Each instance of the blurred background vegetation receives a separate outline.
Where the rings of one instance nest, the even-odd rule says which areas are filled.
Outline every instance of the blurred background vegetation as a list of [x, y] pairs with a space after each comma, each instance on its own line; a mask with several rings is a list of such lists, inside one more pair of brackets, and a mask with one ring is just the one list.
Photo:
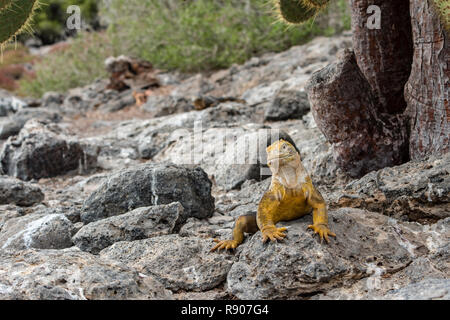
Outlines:
[[67, 9], [70, 5], [75, 5], [79, 6], [82, 12], [82, 19], [85, 26], [97, 29], [99, 27], [98, 18], [98, 8], [96, 0], [40, 0], [41, 4], [41, 8], [36, 15], [33, 22], [33, 29], [35, 32], [34, 36], [38, 38], [44, 44], [51, 44], [57, 41], [63, 40], [68, 35], [73, 35], [72, 32], [66, 29]]
[[[45, 4], [36, 18], [34, 27], [35, 35], [44, 44], [50, 44], [65, 39], [72, 34], [65, 29], [65, 22], [68, 16], [66, 10], [68, 5], [76, 4], [81, 6], [84, 30], [64, 43], [56, 46], [48, 54], [31, 57], [24, 45], [14, 52], [21, 55], [19, 59], [33, 64], [32, 72], [27, 67], [21, 75], [14, 74], [17, 84], [9, 87], [24, 95], [38, 97], [48, 91], [64, 91], [71, 88], [85, 85], [100, 77], [105, 77], [104, 62], [105, 58], [122, 54], [136, 56], [150, 61], [155, 67], [166, 70], [177, 70], [183, 72], [199, 72], [226, 68], [235, 63], [242, 63], [251, 57], [260, 55], [267, 52], [277, 52], [285, 50], [292, 46], [302, 44], [319, 35], [330, 36], [350, 28], [350, 20], [346, 0], [336, 0], [324, 13], [300, 26], [288, 26], [278, 21], [273, 9], [273, 0], [105, 0], [101, 1], [87, 0], [43, 0]], [[0, 67], [0, 88], [2, 84], [2, 70], [20, 62], [9, 62], [4, 60]], [[30, 41], [24, 37], [23, 42]], [[5, 56], [9, 53], [6, 49]]]

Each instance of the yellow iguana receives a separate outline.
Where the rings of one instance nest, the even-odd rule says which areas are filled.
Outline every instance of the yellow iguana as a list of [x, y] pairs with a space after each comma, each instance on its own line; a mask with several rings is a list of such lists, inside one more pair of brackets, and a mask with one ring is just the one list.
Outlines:
[[329, 243], [329, 236], [336, 236], [328, 227], [328, 215], [325, 201], [319, 192], [314, 186], [311, 179], [306, 172], [301, 162], [300, 155], [292, 144], [284, 140], [279, 140], [267, 148], [267, 161], [272, 173], [272, 181], [269, 189], [263, 196], [259, 204], [257, 214], [240, 216], [235, 223], [232, 240], [213, 240], [218, 243], [210, 250], [234, 249], [244, 241], [244, 233], [254, 233], [261, 229], [263, 242], [282, 240], [285, 236], [286, 228], [276, 228], [276, 222], [294, 220], [313, 211], [313, 224], [308, 227]]

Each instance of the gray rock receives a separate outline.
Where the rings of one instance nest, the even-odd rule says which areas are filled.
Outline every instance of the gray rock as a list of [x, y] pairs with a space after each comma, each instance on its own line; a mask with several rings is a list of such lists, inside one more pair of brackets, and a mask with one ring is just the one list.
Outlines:
[[15, 135], [19, 133], [24, 124], [19, 122], [19, 123], [8, 117], [2, 117], [4, 118], [0, 118], [0, 140], [2, 140], [6, 139], [11, 136]]
[[353, 209], [341, 209], [330, 213], [329, 225], [331, 230], [337, 234], [337, 239], [332, 238], [329, 245], [323, 244], [306, 228], [312, 222], [311, 215], [291, 222], [282, 223], [278, 226], [288, 226], [287, 237], [282, 243], [275, 243], [263, 244], [260, 231], [248, 240], [239, 257], [239, 261], [232, 266], [227, 278], [229, 292], [240, 299], [273, 299], [296, 298], [332, 288], [367, 276], [378, 268], [383, 268], [386, 272], [391, 273], [407, 266], [412, 260], [410, 252], [401, 245], [393, 234], [391, 227], [386, 226], [387, 218], [381, 215]]
[[171, 134], [167, 132], [163, 132], [156, 130], [149, 134], [142, 137], [138, 142], [138, 148], [139, 156], [143, 159], [151, 159], [161, 151], [168, 143], [168, 139]]
[[122, 214], [134, 209], [142, 207], [180, 202], [184, 208], [184, 213], [180, 219], [180, 223], [190, 217], [205, 218], [211, 216], [214, 210], [214, 199], [211, 195], [211, 183], [206, 174], [200, 167], [194, 169], [168, 164], [147, 164], [120, 171], [110, 176], [84, 203], [81, 218], [83, 222], [92, 222], [101, 219]]
[[45, 207], [43, 206], [34, 211], [35, 214], [43, 214], [47, 215], [56, 214], [64, 215], [67, 219], [73, 223], [81, 222], [80, 221], [80, 205], [76, 204], [72, 204], [71, 206], [67, 205], [68, 206], [52, 207]]
[[300, 119], [310, 111], [310, 104], [306, 92], [295, 90], [282, 90], [278, 92], [268, 107], [265, 112], [265, 120], [274, 121], [292, 119]]
[[431, 262], [428, 258], [423, 256], [416, 259], [404, 269], [394, 274], [387, 274], [383, 268], [372, 268], [372, 273], [366, 278], [359, 280], [350, 286], [340, 287], [315, 296], [311, 297], [312, 300], [373, 300], [386, 299], [387, 295], [400, 289], [431, 278], [445, 280], [448, 275], [436, 269], [436, 265]]
[[4, 117], [10, 115], [8, 114], [14, 113], [21, 109], [27, 107], [26, 103], [19, 99], [15, 97], [8, 94], [3, 95], [5, 94], [2, 93], [0, 97], [0, 117]]
[[216, 210], [222, 214], [231, 216], [236, 218], [241, 215], [250, 214], [256, 214], [258, 205], [263, 195], [269, 188], [271, 181], [270, 177], [262, 181], [258, 182], [254, 180], [248, 180], [242, 185], [240, 190], [233, 190], [228, 192], [217, 199], [216, 204]]
[[43, 201], [45, 196], [39, 187], [30, 183], [25, 183], [17, 179], [12, 178], [3, 176], [0, 176], [0, 204], [16, 204], [22, 206], [31, 206], [35, 204]]
[[412, 161], [396, 167], [386, 168], [368, 174], [361, 178], [350, 183], [342, 190], [333, 195], [334, 206], [340, 206], [361, 208], [382, 213], [399, 219], [403, 217], [413, 221], [424, 222], [433, 222], [450, 216], [450, 153], [438, 158], [433, 158], [420, 162]]
[[[238, 97], [244, 95], [248, 104], [260, 103], [264, 101], [270, 101], [277, 90], [281, 88], [297, 90], [305, 85], [310, 76], [311, 72], [320, 69], [335, 60], [335, 54], [337, 49], [351, 47], [351, 34], [345, 34], [335, 37], [318, 37], [306, 44], [301, 46], [295, 46], [286, 51], [274, 54], [267, 54], [257, 58], [253, 58], [241, 65], [234, 65], [228, 69], [219, 71], [214, 73], [204, 81], [209, 83], [212, 88], [208, 90], [208, 94], [218, 96], [225, 95]], [[184, 86], [192, 85], [192, 79], [186, 79], [183, 83]], [[183, 93], [198, 92], [194, 88], [190, 88]]]
[[173, 204], [139, 208], [125, 214], [100, 220], [86, 225], [72, 238], [74, 244], [82, 250], [95, 254], [99, 253], [103, 249], [118, 241], [130, 241], [139, 240], [172, 233], [179, 217], [183, 215], [183, 207], [178, 202]]
[[3, 173], [24, 180], [38, 179], [46, 177], [51, 177], [63, 174], [75, 170], [83, 172], [87, 171], [95, 167], [97, 156], [95, 148], [91, 149], [68, 137], [51, 130], [50, 127], [39, 121], [31, 120], [25, 126], [17, 137], [10, 137], [4, 145], [0, 154], [0, 162]]
[[387, 300], [450, 300], [450, 279], [428, 279], [420, 282], [411, 284], [403, 288], [389, 292], [386, 296], [382, 297]]
[[47, 106], [58, 111], [62, 114], [72, 116], [82, 114], [95, 109], [101, 109], [104, 104], [107, 104], [116, 99], [120, 99], [120, 94], [116, 91], [107, 89], [108, 79], [100, 79], [84, 87], [71, 89], [63, 96], [64, 100], [62, 104], [58, 103], [51, 103]]
[[172, 91], [171, 95], [175, 96], [184, 97], [192, 100], [193, 99], [200, 95], [206, 94], [214, 88], [212, 83], [202, 74], [198, 74], [193, 76], [189, 77], [176, 86], [176, 88]]
[[248, 104], [253, 105], [257, 105], [266, 102], [270, 102], [275, 95], [281, 90], [282, 90], [285, 84], [281, 81], [272, 81], [274, 82], [264, 83], [259, 85], [246, 91], [242, 96], [242, 97]]
[[[102, 136], [92, 137], [89, 141], [101, 147], [100, 156], [104, 156], [108, 158], [113, 162], [120, 156], [120, 151], [126, 148], [137, 150], [138, 158], [149, 159], [155, 159], [155, 156], [168, 149], [172, 149], [172, 146], [182, 149], [191, 148], [188, 142], [194, 134], [194, 128], [200, 132], [209, 128], [217, 130], [232, 127], [239, 123], [240, 124], [252, 122], [254, 117], [259, 118], [259, 116], [255, 116], [254, 109], [244, 104], [232, 102], [230, 103], [223, 103], [215, 107], [206, 109], [201, 111], [194, 111], [188, 112], [145, 120], [128, 120], [117, 124], [111, 123], [107, 126], [111, 128], [110, 132]], [[156, 161], [163, 162], [167, 161], [179, 164], [186, 164], [186, 157], [183, 158], [185, 162], [180, 163], [173, 160], [173, 156], [168, 154], [166, 159], [161, 158]], [[112, 165], [111, 168], [119, 166], [119, 165]], [[202, 168], [206, 170], [202, 162]]]
[[142, 275], [123, 266], [109, 261], [102, 261], [90, 254], [73, 248], [61, 250], [29, 250], [18, 253], [12, 253], [0, 252], [0, 300], [88, 300], [160, 299], [171, 299], [171, 293], [163, 288], [160, 283], [150, 277]]
[[61, 105], [64, 101], [65, 98], [63, 94], [56, 92], [46, 92], [42, 97], [42, 105], [48, 108]]
[[9, 117], [0, 118], [0, 139], [6, 139], [11, 136], [17, 135], [24, 126], [26, 122], [32, 119], [47, 120], [53, 122], [60, 122], [61, 118], [58, 113], [53, 112], [42, 108], [25, 108], [27, 109], [22, 109], [17, 112]]
[[147, 102], [141, 107], [146, 111], [150, 113], [155, 117], [159, 117], [179, 113], [188, 112], [194, 110], [194, 107], [190, 101], [183, 97], [151, 95], [147, 98]]
[[216, 215], [211, 218], [207, 219], [203, 219], [189, 218], [186, 222], [180, 229], [178, 232], [179, 235], [183, 237], [195, 237], [207, 239], [216, 238], [229, 238], [232, 234], [232, 228], [234, 225], [234, 218], [229, 216], [222, 216], [226, 222], [221, 222]]
[[72, 246], [72, 242], [71, 238], [73, 225], [64, 215], [58, 214], [51, 215], [31, 214], [21, 217], [10, 219], [5, 223], [0, 234], [0, 248], [4, 250], [12, 250], [14, 251], [32, 248], [45, 249], [58, 249], [67, 248]]
[[219, 285], [224, 282], [234, 260], [234, 256], [229, 254], [210, 253], [210, 250], [213, 243], [211, 240], [202, 239], [194, 237], [181, 237], [177, 235], [169, 235], [131, 242], [119, 242], [100, 252], [100, 258], [115, 260], [124, 263], [129, 267], [145, 274], [150, 275], [163, 284], [167, 289], [176, 290], [198, 290], [203, 291], [211, 289]]
[[132, 94], [131, 90], [124, 91], [126, 92], [121, 93], [119, 97], [102, 105], [99, 109], [105, 112], [115, 112], [123, 109], [126, 107], [134, 105], [137, 102]]
[[14, 205], [0, 205], [0, 231], [2, 231], [4, 225], [8, 220], [19, 217], [23, 216], [26, 213], [23, 207], [18, 207]]
[[231, 149], [235, 151], [225, 153], [218, 159], [217, 163], [220, 164], [215, 175], [216, 182], [219, 187], [228, 190], [239, 188], [245, 181], [253, 179], [257, 180], [261, 180], [271, 175], [270, 171], [267, 166], [267, 161], [266, 148], [274, 142], [281, 139], [291, 142], [295, 147], [295, 143], [287, 133], [281, 130], [262, 129], [257, 131], [238, 136], [236, 141]]

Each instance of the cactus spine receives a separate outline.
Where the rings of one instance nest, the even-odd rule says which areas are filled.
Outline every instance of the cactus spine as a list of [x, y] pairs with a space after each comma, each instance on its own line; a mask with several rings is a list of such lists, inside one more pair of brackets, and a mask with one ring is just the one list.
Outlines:
[[2, 46], [14, 38], [19, 34], [30, 30], [30, 22], [35, 12], [39, 5], [39, 0], [0, 0], [0, 46]]
[[311, 8], [315, 8], [322, 9], [326, 7], [329, 4], [330, 0], [302, 0], [305, 5]]
[[289, 24], [299, 24], [307, 21], [315, 16], [319, 12], [318, 8], [311, 7], [306, 5], [303, 0], [275, 0], [276, 11], [278, 12], [279, 19]]

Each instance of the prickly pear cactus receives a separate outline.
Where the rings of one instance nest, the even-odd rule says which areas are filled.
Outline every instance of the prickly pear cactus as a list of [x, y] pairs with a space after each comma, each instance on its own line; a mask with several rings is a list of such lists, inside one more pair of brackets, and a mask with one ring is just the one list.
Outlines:
[[35, 11], [39, 5], [39, 0], [0, 0], [0, 46], [5, 44], [19, 34], [25, 31], [30, 30], [30, 22], [33, 16]]
[[319, 12], [319, 8], [312, 7], [305, 4], [303, 0], [275, 0], [275, 6], [280, 20], [290, 24], [300, 24], [307, 21], [314, 16]]
[[440, 14], [442, 21], [443, 24], [448, 31], [450, 30], [450, 1], [448, 0], [434, 0], [434, 2]]
[[302, 0], [304, 3], [306, 5], [313, 8], [317, 8], [321, 9], [326, 7], [329, 4], [330, 0]]

